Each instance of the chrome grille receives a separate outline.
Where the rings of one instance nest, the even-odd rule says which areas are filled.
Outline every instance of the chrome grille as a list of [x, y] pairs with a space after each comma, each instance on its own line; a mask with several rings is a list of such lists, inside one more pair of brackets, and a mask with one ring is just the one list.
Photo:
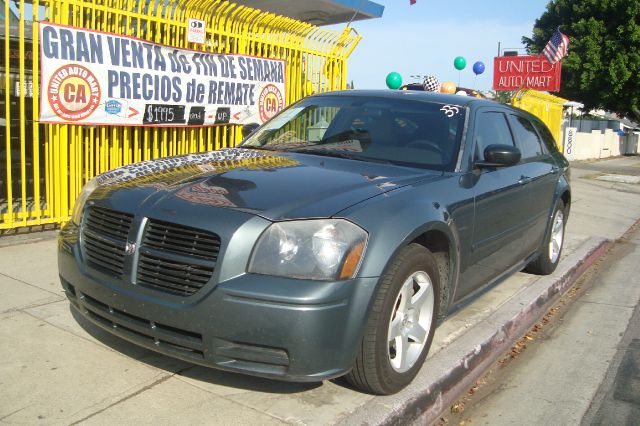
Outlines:
[[123, 274], [125, 251], [128, 234], [132, 224], [133, 215], [93, 206], [88, 208], [84, 218], [83, 227], [83, 247], [87, 263], [91, 266], [119, 278]]
[[99, 207], [93, 206], [88, 209], [85, 219], [85, 228], [102, 235], [106, 235], [126, 242], [133, 218], [133, 215], [115, 211]]
[[192, 255], [215, 261], [217, 258], [220, 245], [220, 240], [217, 235], [204, 231], [160, 221], [153, 220], [149, 220], [145, 233], [143, 244], [148, 247], [152, 247], [157, 249], [184, 255], [192, 256]]
[[220, 238], [215, 234], [205, 231], [166, 222], [150, 219], [147, 224], [142, 243], [138, 265], [136, 284], [171, 294], [182, 296], [192, 295], [206, 285], [213, 275], [220, 246]]

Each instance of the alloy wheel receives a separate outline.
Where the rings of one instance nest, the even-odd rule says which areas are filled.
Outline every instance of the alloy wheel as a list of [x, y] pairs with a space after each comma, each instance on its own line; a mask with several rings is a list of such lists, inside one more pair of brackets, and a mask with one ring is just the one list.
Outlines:
[[422, 352], [427, 341], [432, 321], [434, 305], [434, 292], [432, 282], [428, 274], [423, 271], [417, 271], [408, 277], [402, 286], [394, 304], [394, 309], [391, 316], [388, 329], [388, 355], [391, 366], [394, 370], [400, 373], [406, 372], [413, 367]]
[[553, 221], [549, 243], [549, 258], [553, 264], [558, 260], [562, 246], [564, 235], [564, 215], [562, 210], [557, 210], [554, 216]]

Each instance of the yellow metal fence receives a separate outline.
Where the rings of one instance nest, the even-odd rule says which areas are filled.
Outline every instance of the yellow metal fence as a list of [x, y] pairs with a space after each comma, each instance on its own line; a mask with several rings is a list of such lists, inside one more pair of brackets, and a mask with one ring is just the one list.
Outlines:
[[[22, 0], [16, 2], [4, 0], [1, 8], [4, 27], [2, 34], [2, 71], [0, 75], [0, 131], [0, 230], [68, 221], [74, 200], [85, 182], [97, 174], [129, 163], [168, 156], [235, 146], [241, 139], [239, 125], [191, 128], [174, 128], [38, 124], [40, 63], [37, 21], [44, 21], [131, 36], [166, 45], [210, 52], [244, 54], [286, 60], [286, 104], [290, 103], [308, 94], [346, 88], [346, 61], [361, 37], [348, 28], [341, 32], [323, 29], [306, 23], [220, 0]], [[187, 23], [189, 17], [206, 21], [206, 43], [202, 45], [187, 42]]]
[[563, 151], [562, 140], [562, 125], [563, 105], [567, 100], [550, 94], [544, 93], [531, 89], [524, 89], [517, 92], [513, 97], [511, 103], [515, 106], [527, 111], [531, 113], [543, 121], [548, 127], [555, 139], [557, 145], [560, 150]]

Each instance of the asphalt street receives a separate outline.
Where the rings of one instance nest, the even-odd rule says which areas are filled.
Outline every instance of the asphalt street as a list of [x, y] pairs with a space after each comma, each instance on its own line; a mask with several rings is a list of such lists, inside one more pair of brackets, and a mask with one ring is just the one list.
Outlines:
[[624, 335], [619, 345], [605, 377], [582, 421], [582, 426], [604, 426], [613, 424], [617, 425], [634, 426], [640, 424], [640, 303], [635, 308]]

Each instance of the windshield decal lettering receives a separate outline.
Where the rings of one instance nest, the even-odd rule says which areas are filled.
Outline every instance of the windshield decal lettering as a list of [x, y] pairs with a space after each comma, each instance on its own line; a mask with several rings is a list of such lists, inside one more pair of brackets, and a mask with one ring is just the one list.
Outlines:
[[440, 110], [444, 112], [444, 113], [447, 117], [451, 118], [458, 114], [460, 111], [459, 107], [454, 105], [444, 105]]

